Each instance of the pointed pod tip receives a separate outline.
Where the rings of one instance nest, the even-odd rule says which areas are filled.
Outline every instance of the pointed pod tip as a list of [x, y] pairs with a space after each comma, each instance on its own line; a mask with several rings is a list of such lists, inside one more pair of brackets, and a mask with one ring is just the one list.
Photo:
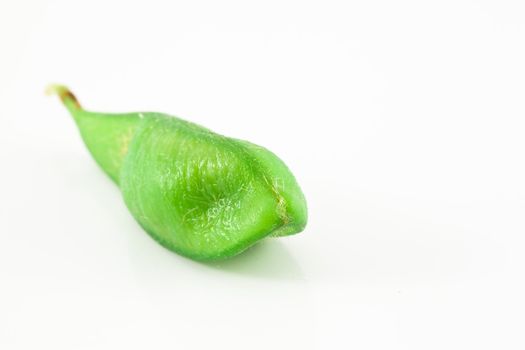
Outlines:
[[47, 95], [58, 95], [64, 104], [68, 105], [72, 105], [72, 106], [77, 108], [81, 108], [81, 107], [77, 99], [67, 86], [58, 84], [51, 84], [46, 88], [45, 93]]
[[46, 87], [45, 92], [46, 95], [53, 95], [55, 94], [60, 95], [64, 93], [64, 92], [71, 91], [66, 86], [58, 84], [51, 84]]

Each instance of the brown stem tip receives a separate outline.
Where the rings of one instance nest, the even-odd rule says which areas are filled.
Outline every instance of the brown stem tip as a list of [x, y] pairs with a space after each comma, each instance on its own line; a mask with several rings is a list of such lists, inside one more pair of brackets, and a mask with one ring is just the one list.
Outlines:
[[55, 94], [59, 96], [62, 102], [67, 105], [67, 104], [71, 104], [77, 108], [81, 109], [81, 106], [74, 94], [67, 87], [63, 85], [56, 84], [52, 84], [47, 87], [45, 91], [47, 95], [51, 95]]

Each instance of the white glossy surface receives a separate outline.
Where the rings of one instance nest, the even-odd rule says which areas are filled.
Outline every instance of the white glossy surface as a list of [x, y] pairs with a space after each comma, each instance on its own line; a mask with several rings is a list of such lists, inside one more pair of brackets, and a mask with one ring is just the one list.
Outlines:
[[[432, 2], [404, 1], [321, 2], [285, 1], [186, 1], [132, 3], [128, 1], [5, 1], [0, 4], [0, 349], [524, 349], [525, 187], [525, 90], [524, 3], [519, 1], [460, 1]], [[153, 242], [130, 217], [116, 188], [91, 161], [68, 114], [56, 99], [43, 96], [44, 87], [51, 82], [67, 83], [87, 108], [110, 112], [150, 110], [176, 114], [222, 133], [264, 145], [282, 157], [295, 173], [308, 199], [310, 222], [304, 234], [266, 242], [232, 261], [213, 266], [196, 263], [172, 254]]]

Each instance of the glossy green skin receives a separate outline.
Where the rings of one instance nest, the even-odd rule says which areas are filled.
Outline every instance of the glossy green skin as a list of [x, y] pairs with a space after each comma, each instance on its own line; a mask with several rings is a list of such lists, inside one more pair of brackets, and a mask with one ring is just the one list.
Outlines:
[[198, 260], [210, 260], [227, 258], [236, 255], [266, 236], [284, 236], [300, 232], [304, 229], [307, 219], [307, 210], [304, 196], [291, 172], [279, 158], [266, 149], [248, 142], [222, 136], [198, 125], [167, 115], [156, 113], [106, 114], [88, 112], [80, 108], [73, 95], [64, 86], [53, 86], [51, 91], [58, 94], [75, 119], [87, 147], [99, 165], [120, 187], [126, 204], [133, 216], [148, 233], [163, 246], [182, 255]]

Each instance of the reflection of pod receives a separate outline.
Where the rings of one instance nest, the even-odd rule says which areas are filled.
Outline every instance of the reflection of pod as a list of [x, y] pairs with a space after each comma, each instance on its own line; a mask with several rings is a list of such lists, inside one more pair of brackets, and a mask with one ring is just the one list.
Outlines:
[[304, 229], [307, 219], [307, 212], [305, 199], [294, 177], [284, 163], [270, 151], [245, 141], [224, 137], [198, 125], [167, 115], [156, 113], [106, 114], [89, 112], [81, 108], [75, 97], [66, 87], [55, 85], [49, 88], [49, 92], [58, 94], [74, 118], [87, 147], [99, 165], [121, 189], [126, 204], [134, 217], [153, 238], [169, 249], [191, 258], [202, 260], [226, 258], [239, 253], [266, 236], [284, 236], [300, 232]]

